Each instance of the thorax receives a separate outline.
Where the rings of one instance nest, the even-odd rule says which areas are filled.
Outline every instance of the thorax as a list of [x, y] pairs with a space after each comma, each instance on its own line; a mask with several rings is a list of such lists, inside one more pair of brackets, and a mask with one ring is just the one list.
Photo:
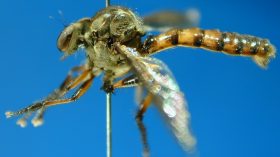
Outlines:
[[87, 51], [88, 62], [89, 62], [91, 66], [92, 66], [96, 69], [99, 69], [105, 73], [109, 73], [115, 78], [122, 76], [129, 72], [131, 68], [122, 55], [117, 53], [107, 46], [107, 43], [106, 43], [102, 41], [98, 41], [91, 47], [87, 47], [86, 51]]

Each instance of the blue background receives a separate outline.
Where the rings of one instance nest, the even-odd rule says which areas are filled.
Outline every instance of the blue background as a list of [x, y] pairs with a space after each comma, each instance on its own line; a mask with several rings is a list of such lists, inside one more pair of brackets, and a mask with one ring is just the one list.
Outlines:
[[[70, 57], [63, 62], [58, 59], [62, 56], [56, 48], [56, 39], [63, 27], [57, 11], [62, 10], [67, 22], [73, 22], [81, 17], [91, 16], [104, 7], [104, 1], [90, 0], [85, 1], [77, 0], [1, 0], [0, 5], [1, 26], [0, 33], [1, 56], [0, 61], [1, 72], [0, 83], [0, 157], [7, 157], [27, 156], [32, 157], [50, 157], [54, 156], [65, 157], [90, 156], [100, 157], [105, 156], [105, 94], [99, 90], [102, 83], [100, 78], [96, 78], [92, 87], [81, 99], [74, 103], [67, 105], [49, 108], [45, 118], [45, 124], [41, 127], [35, 128], [30, 125], [24, 129], [15, 125], [16, 118], [6, 120], [4, 114], [5, 110], [16, 110], [44, 97], [61, 83], [70, 68], [81, 63], [84, 58], [83, 53]], [[280, 152], [280, 58], [273, 59], [267, 70], [260, 69], [249, 58], [239, 57], [232, 57], [203, 50], [187, 48], [176, 48], [160, 53], [155, 56], [165, 62], [173, 72], [182, 90], [187, 96], [192, 119], [192, 129], [198, 141], [196, 156], [207, 157], [280, 157]], [[203, 0], [170, 0], [152, 1], [112, 0], [112, 4], [125, 6], [134, 10], [142, 16], [156, 10], [167, 9], [183, 10], [193, 7], [198, 9], [201, 14], [201, 20], [200, 27], [207, 29], [217, 29], [255, 35], [270, 39], [275, 46], [280, 48], [280, 26], [279, 22], [280, 8], [279, 2], [275, 0], [236, 0], [232, 1], [216, 0], [207, 1]], [[122, 157], [141, 156], [142, 147], [138, 130], [134, 120], [136, 108], [133, 89], [117, 90], [113, 98], [113, 156]], [[152, 157], [180, 157], [187, 156], [173, 138], [158, 114], [155, 107], [151, 107], [145, 116], [144, 121], [147, 127]], [[51, 20], [48, 16], [55, 16], [58, 20]]]

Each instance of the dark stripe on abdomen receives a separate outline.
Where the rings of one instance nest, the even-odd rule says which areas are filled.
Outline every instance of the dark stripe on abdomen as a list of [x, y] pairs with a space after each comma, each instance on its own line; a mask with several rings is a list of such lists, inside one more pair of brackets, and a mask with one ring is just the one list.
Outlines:
[[226, 39], [227, 35], [227, 33], [222, 33], [218, 41], [216, 49], [218, 51], [223, 51], [224, 47], [224, 40]]
[[200, 47], [202, 45], [205, 34], [205, 31], [203, 30], [199, 30], [199, 32], [194, 34], [194, 41], [193, 45], [197, 47]]

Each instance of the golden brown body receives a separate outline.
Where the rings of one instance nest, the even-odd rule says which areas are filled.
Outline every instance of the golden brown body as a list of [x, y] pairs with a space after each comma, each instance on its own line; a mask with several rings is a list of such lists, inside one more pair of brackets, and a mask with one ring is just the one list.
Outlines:
[[144, 44], [144, 48], [143, 55], [150, 55], [157, 52], [161, 51], [164, 49], [170, 48], [175, 46], [179, 46], [198, 47], [214, 51], [221, 52], [232, 55], [251, 56], [256, 62], [256, 63], [262, 67], [266, 67], [268, 63], [270, 57], [275, 57], [275, 49], [273, 45], [267, 40], [248, 35], [241, 35], [237, 33], [223, 32], [218, 31], [220, 30], [204, 30], [197, 28], [191, 28], [189, 29], [173, 29], [157, 36], [148, 39]]
[[[266, 67], [270, 58], [275, 56], [275, 48], [267, 40], [247, 35], [240, 35], [236, 33], [226, 33], [215, 30], [203, 30], [198, 28], [180, 29], [173, 29], [154, 37], [149, 37], [143, 44], [141, 38], [145, 36], [146, 31], [142, 19], [135, 14], [129, 9], [117, 6], [112, 6], [104, 9], [99, 12], [92, 18], [84, 18], [66, 27], [59, 36], [57, 44], [58, 48], [67, 56], [73, 54], [80, 48], [84, 48], [86, 52], [86, 64], [72, 69], [60, 87], [40, 102], [34, 103], [27, 107], [15, 112], [6, 112], [7, 117], [24, 115], [17, 123], [22, 126], [26, 126], [26, 120], [33, 112], [37, 112], [32, 122], [34, 126], [40, 126], [43, 122], [43, 116], [47, 107], [69, 103], [78, 100], [90, 87], [94, 78], [104, 73], [102, 89], [107, 92], [113, 92], [114, 88], [139, 86], [145, 91], [140, 95], [144, 97], [140, 105], [136, 118], [141, 134], [145, 154], [149, 152], [146, 134], [146, 130], [142, 122], [143, 115], [151, 103], [155, 104], [166, 120], [176, 138], [185, 150], [191, 150], [195, 145], [196, 141], [189, 128], [189, 121], [190, 115], [186, 107], [186, 101], [183, 94], [167, 66], [160, 61], [149, 56], [155, 53], [171, 47], [180, 46], [197, 47], [232, 55], [252, 57], [259, 66]], [[128, 73], [132, 75], [116, 83], [116, 79], [127, 76]], [[77, 90], [69, 97], [65, 97], [68, 92], [75, 89]], [[78, 73], [76, 76], [72, 73]], [[145, 92], [147, 95], [142, 95]]]

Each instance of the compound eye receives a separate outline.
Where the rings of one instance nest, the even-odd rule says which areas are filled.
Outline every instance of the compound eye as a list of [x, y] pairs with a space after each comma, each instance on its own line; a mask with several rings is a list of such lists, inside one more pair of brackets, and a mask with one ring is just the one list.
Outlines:
[[57, 46], [60, 51], [65, 52], [69, 51], [73, 45], [71, 45], [71, 40], [73, 36], [73, 30], [74, 32], [73, 26], [69, 25], [71, 26], [65, 27], [67, 28], [63, 31], [62, 32], [58, 38], [57, 42]]

